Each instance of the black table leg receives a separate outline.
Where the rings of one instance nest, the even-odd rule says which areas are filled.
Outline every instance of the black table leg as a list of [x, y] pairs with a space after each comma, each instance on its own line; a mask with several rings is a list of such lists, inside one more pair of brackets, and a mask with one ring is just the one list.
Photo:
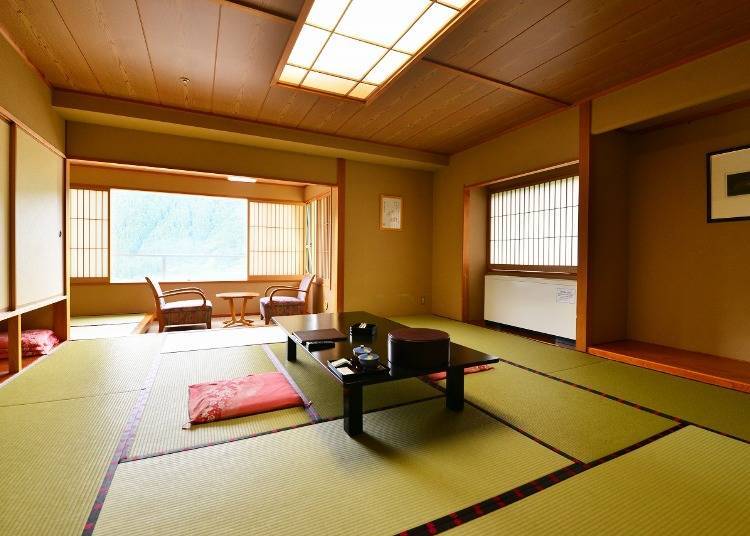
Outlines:
[[362, 386], [358, 384], [348, 386], [344, 384], [343, 389], [344, 428], [349, 436], [354, 436], [360, 434], [363, 430], [363, 403]]
[[289, 336], [287, 343], [287, 360], [291, 362], [296, 361], [296, 357], [297, 349], [296, 342]]
[[451, 410], [456, 411], [462, 411], [464, 404], [464, 368], [456, 367], [454, 368], [449, 368], [447, 372], [446, 385], [446, 407]]

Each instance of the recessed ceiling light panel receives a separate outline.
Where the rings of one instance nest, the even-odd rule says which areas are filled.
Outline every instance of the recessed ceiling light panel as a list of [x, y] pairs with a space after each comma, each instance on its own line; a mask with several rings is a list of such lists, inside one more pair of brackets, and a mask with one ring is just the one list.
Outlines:
[[366, 100], [373, 97], [411, 62], [422, 55], [435, 39], [477, 4], [479, 0], [306, 0], [304, 20], [299, 21], [277, 71], [276, 81], [281, 84], [334, 94], [357, 100]]

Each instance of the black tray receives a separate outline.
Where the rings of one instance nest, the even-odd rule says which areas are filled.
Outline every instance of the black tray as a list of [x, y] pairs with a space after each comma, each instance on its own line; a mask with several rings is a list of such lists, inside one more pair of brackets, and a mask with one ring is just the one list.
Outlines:
[[345, 375], [340, 372], [339, 368], [344, 368], [342, 367], [334, 367], [332, 360], [327, 362], [328, 367], [343, 383], [354, 381], [370, 378], [384, 374], [388, 374], [390, 370], [389, 367], [379, 363], [377, 368], [373, 370], [366, 370], [344, 365], [346, 367], [353, 371], [353, 373]]

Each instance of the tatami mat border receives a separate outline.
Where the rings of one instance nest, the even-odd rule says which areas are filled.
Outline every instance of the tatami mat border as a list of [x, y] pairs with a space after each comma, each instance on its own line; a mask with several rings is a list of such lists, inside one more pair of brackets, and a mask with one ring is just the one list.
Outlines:
[[[189, 446], [183, 448], [124, 458], [120, 461], [126, 463], [151, 458], [205, 448], [228, 443], [255, 438], [275, 433], [302, 428], [313, 425], [338, 420], [343, 420], [341, 416], [326, 418], [321, 417], [319, 421], [299, 424], [282, 428], [255, 433], [231, 438], [224, 440], [209, 443]], [[443, 398], [444, 394], [438, 394], [432, 397], [418, 400], [414, 400], [377, 408], [362, 413], [366, 414], [387, 410], [440, 398]]]
[[89, 516], [82, 532], [82, 536], [89, 536], [93, 534], [94, 529], [119, 463], [125, 458], [132, 445], [146, 405], [161, 362], [161, 353], [156, 353], [135, 405], [132, 409], [115, 450]]
[[438, 534], [493, 512], [546, 489], [592, 468], [619, 457], [660, 439], [688, 426], [684, 422], [620, 450], [588, 463], [579, 462], [563, 468], [537, 479], [471, 506], [402, 532], [397, 536], [418, 536]]

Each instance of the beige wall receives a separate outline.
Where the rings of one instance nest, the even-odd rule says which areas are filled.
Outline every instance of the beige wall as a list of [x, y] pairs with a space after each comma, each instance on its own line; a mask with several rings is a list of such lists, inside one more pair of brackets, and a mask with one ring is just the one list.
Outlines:
[[590, 186], [588, 292], [589, 297], [588, 326], [588, 345], [624, 339], [627, 335], [628, 283], [628, 157], [628, 136], [618, 131], [593, 137], [591, 151]]
[[[155, 308], [153, 297], [147, 285], [143, 284], [75, 284], [71, 286], [71, 316], [77, 316], [154, 312]], [[282, 282], [221, 282], [199, 283], [165, 283], [161, 285], [163, 290], [169, 290], [185, 286], [198, 286], [206, 293], [207, 299], [211, 300], [214, 307], [213, 315], [229, 315], [229, 309], [226, 300], [216, 298], [217, 293], [234, 291], [257, 292], [262, 295], [267, 287], [271, 285], [287, 285], [296, 286], [300, 281]], [[257, 298], [248, 302], [247, 313], [258, 314], [259, 308]], [[185, 296], [184, 299], [194, 299], [198, 296]]]
[[16, 306], [19, 307], [64, 294], [64, 265], [63, 240], [64, 168], [63, 159], [21, 129], [17, 129], [16, 146], [15, 206], [16, 288]]
[[18, 120], [26, 125], [51, 144], [62, 151], [65, 145], [65, 123], [51, 107], [51, 90], [33, 70], [24, 62], [15, 49], [0, 35], [0, 71], [2, 79], [0, 86], [0, 107], [4, 108]]
[[201, 139], [72, 122], [68, 122], [66, 144], [68, 157], [110, 162], [142, 164], [170, 168], [268, 178], [275, 178], [314, 183], [336, 184], [336, 158], [316, 156], [257, 148], [248, 146]]
[[593, 100], [592, 107], [592, 133], [602, 133], [644, 121], [674, 112], [745, 92], [750, 90], [750, 70], [747, 65], [750, 54], [750, 41], [745, 41], [628, 86]]
[[750, 107], [745, 109], [634, 137], [630, 166], [630, 237], [628, 334], [630, 338], [750, 361], [750, 279], [747, 274], [750, 263], [750, 221], [707, 224], [706, 219], [706, 152], [750, 144]]
[[576, 160], [578, 156], [578, 109], [571, 108], [523, 128], [512, 131], [500, 137], [452, 156], [449, 167], [435, 174], [433, 205], [434, 214], [433, 225], [432, 289], [433, 301], [432, 312], [439, 315], [459, 319], [461, 315], [461, 298], [463, 186], [540, 169], [563, 162]]
[[[348, 161], [346, 170], [345, 205], [345, 289], [344, 294], [345, 310], [366, 310], [377, 314], [390, 315], [423, 313], [430, 311], [430, 288], [432, 205], [432, 173]], [[403, 197], [402, 231], [385, 231], [380, 229], [380, 194], [394, 195]]]
[[133, 170], [81, 165], [71, 165], [70, 185], [97, 185], [115, 188], [124, 188], [207, 195], [215, 195], [270, 200], [279, 200], [300, 202], [304, 200], [305, 187], [289, 185], [260, 183], [243, 183], [205, 177], [155, 172], [144, 170]]

